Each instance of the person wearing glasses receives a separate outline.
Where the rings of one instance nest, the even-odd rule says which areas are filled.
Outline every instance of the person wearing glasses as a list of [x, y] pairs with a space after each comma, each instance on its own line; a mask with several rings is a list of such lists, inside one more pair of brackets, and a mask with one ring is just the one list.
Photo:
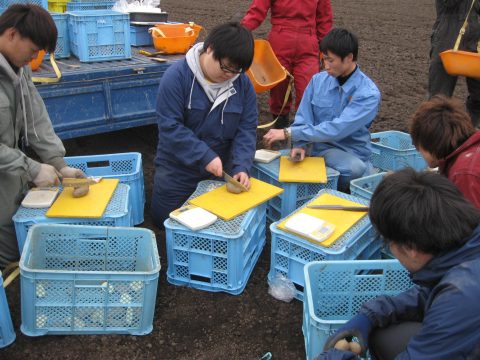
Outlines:
[[[61, 177], [85, 177], [82, 171], [67, 166], [64, 159], [65, 149], [61, 141], [55, 133], [44, 103], [31, 79], [30, 61], [38, 55], [39, 50], [45, 49], [52, 53], [56, 50], [57, 28], [51, 16], [47, 10], [35, 5], [14, 4], [5, 10], [0, 17], [0, 215], [0, 271], [9, 263], [19, 259], [19, 252], [12, 217], [17, 210], [30, 184], [39, 187], [47, 187], [58, 185]], [[38, 161], [26, 155], [19, 146], [19, 140], [22, 134], [26, 144], [40, 157]]]
[[371, 155], [371, 149], [369, 128], [379, 110], [381, 95], [375, 83], [362, 72], [357, 64], [358, 48], [358, 42], [357, 37], [346, 29], [337, 28], [332, 30], [325, 36], [320, 45], [323, 56], [325, 70], [315, 75], [308, 85], [301, 102], [292, 125], [284, 130], [271, 129], [264, 136], [264, 140], [267, 146], [271, 146], [275, 141], [291, 139], [292, 144], [291, 157], [302, 161], [307, 153], [312, 156], [320, 156], [325, 158], [326, 165], [340, 172], [338, 186], [339, 190], [348, 192], [350, 180], [368, 175], [373, 169], [370, 159]]
[[256, 130], [258, 119], [255, 91], [245, 72], [250, 66], [253, 60], [254, 41], [250, 31], [236, 22], [229, 22], [215, 27], [208, 35], [203, 43], [196, 44], [188, 51], [184, 60], [176, 62], [167, 69], [160, 83], [157, 99], [158, 144], [155, 162], [155, 172], [151, 208], [152, 217], [157, 226], [163, 229], [163, 223], [171, 211], [181, 206], [195, 190], [199, 181], [209, 179], [217, 179], [222, 176], [222, 170], [230, 174], [246, 187], [250, 187], [249, 174], [253, 161], [256, 145]]

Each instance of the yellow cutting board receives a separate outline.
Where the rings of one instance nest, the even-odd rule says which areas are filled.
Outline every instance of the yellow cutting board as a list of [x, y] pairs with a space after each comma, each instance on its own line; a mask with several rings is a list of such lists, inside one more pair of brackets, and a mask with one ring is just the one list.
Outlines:
[[[285, 223], [290, 217], [285, 218], [282, 222], [277, 225], [278, 228], [286, 232], [288, 232], [301, 237], [311, 242], [325, 247], [329, 247], [347, 231], [361, 219], [368, 214], [367, 212], [338, 210], [312, 209], [306, 207], [294, 213], [304, 213], [318, 218], [335, 225], [335, 229], [331, 236], [322, 242], [316, 242], [309, 238], [293, 233], [285, 228]], [[329, 194], [322, 194], [311, 202], [308, 205], [334, 205], [357, 206], [366, 206], [361, 204], [351, 201]]]
[[254, 178], [250, 178], [251, 186], [250, 191], [237, 194], [232, 194], [226, 190], [226, 185], [223, 185], [209, 192], [203, 194], [189, 201], [190, 204], [195, 205], [213, 213], [222, 219], [228, 221], [252, 208], [257, 206], [282, 193], [283, 189]]
[[72, 194], [74, 189], [73, 187], [65, 187], [57, 199], [46, 213], [46, 217], [69, 218], [101, 218], [119, 182], [119, 179], [102, 179], [98, 184], [90, 185], [88, 194], [82, 197], [74, 198]]
[[327, 183], [327, 179], [325, 161], [323, 157], [305, 157], [303, 161], [297, 162], [290, 161], [285, 155], [280, 158], [279, 181], [282, 182], [315, 183]]

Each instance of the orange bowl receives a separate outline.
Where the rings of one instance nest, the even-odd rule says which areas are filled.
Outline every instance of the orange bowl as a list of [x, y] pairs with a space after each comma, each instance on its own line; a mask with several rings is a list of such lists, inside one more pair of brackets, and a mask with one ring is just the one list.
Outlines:
[[257, 39], [254, 43], [254, 55], [252, 64], [246, 73], [253, 85], [256, 93], [260, 93], [269, 90], [281, 82], [286, 79], [286, 71], [280, 63], [274, 53], [269, 42], [267, 40]]
[[462, 51], [446, 50], [448, 51], [441, 52], [440, 55], [443, 65], [447, 73], [454, 76], [464, 76], [472, 78], [476, 78], [480, 79], [480, 53]]
[[155, 49], [166, 54], [185, 54], [191, 46], [195, 43], [202, 28], [200, 25], [194, 24], [157, 24], [155, 27], [150, 29], [152, 36]]
[[31, 60], [29, 64], [32, 70], [35, 71], [39, 68], [44, 58], [45, 54], [45, 50], [40, 50], [38, 53], [37, 57]]

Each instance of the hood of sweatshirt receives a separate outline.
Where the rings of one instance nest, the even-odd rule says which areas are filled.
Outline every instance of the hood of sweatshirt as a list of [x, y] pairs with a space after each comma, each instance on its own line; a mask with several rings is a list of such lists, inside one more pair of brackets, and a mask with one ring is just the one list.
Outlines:
[[4, 73], [13, 84], [16, 94], [20, 97], [22, 115], [24, 123], [24, 133], [27, 145], [28, 145], [28, 130], [29, 130], [27, 118], [29, 114], [29, 116], [32, 120], [32, 128], [35, 135], [38, 138], [35, 127], [35, 120], [33, 114], [32, 106], [32, 102], [28, 88], [28, 81], [25, 67], [20, 68], [17, 74], [13, 69], [5, 57], [0, 53], [0, 72]]

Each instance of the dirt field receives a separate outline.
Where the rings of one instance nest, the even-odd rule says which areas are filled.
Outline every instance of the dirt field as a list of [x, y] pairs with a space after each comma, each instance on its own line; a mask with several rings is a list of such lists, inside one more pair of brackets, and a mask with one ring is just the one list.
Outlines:
[[[270, 264], [270, 248], [267, 244], [244, 292], [238, 296], [207, 292], [169, 285], [166, 280], [167, 263], [164, 234], [153, 227], [149, 217], [149, 205], [156, 140], [156, 126], [139, 128], [66, 141], [68, 156], [79, 155], [139, 151], [143, 156], [147, 197], [146, 220], [143, 225], [156, 231], [162, 264], [153, 331], [149, 336], [49, 336], [30, 338], [20, 333], [20, 314], [19, 281], [10, 286], [7, 291], [17, 335], [16, 343], [5, 349], [0, 349], [0, 359], [224, 359], [256, 359], [269, 350], [273, 355], [273, 359], [301, 359], [305, 357], [302, 330], [302, 303], [295, 300], [290, 303], [279, 302], [268, 295], [267, 276]], [[372, 132], [391, 129], [406, 130], [405, 121], [425, 97], [426, 91], [430, 31], [434, 18], [434, 6], [432, 0], [359, 0], [355, 1], [332, 0], [336, 26], [346, 27], [356, 32], [360, 39], [359, 63], [363, 71], [377, 83], [382, 93], [382, 105], [380, 113], [372, 127]], [[238, 10], [247, 10], [250, 0], [226, 0], [220, 1], [162, 0], [161, 7], [168, 12], [172, 21], [193, 21], [202, 25], [208, 30], [218, 23], [225, 21]], [[255, 32], [256, 37], [265, 38], [269, 28], [268, 22]], [[262, 115], [266, 116], [266, 99], [264, 95], [260, 100]], [[464, 95], [464, 85], [461, 81], [459, 94]]]

